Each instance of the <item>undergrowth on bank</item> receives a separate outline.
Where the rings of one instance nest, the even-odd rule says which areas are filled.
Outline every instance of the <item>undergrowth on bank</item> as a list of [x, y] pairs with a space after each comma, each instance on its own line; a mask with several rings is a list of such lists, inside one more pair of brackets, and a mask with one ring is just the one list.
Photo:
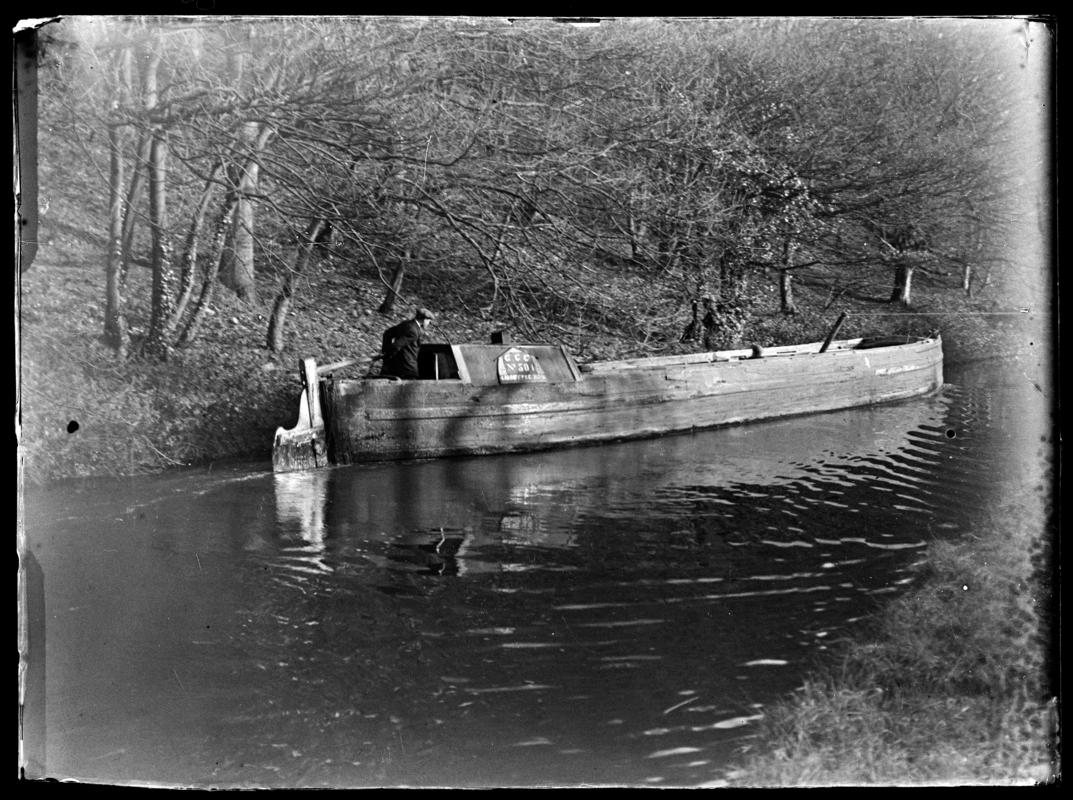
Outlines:
[[1029, 784], [1052, 781], [1057, 773], [1056, 659], [1051, 647], [1054, 595], [1047, 525], [1027, 506], [1004, 508], [966, 539], [931, 543], [917, 586], [876, 617], [872, 632], [846, 644], [840, 658], [814, 675], [793, 695], [769, 711], [753, 743], [745, 747], [731, 776], [734, 786], [946, 785]]

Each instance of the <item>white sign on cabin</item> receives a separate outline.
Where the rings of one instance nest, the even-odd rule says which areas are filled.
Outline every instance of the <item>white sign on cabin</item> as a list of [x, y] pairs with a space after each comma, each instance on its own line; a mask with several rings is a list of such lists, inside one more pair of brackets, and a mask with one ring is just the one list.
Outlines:
[[511, 348], [497, 358], [497, 372], [500, 383], [546, 382], [547, 378], [537, 359], [531, 354], [517, 348]]

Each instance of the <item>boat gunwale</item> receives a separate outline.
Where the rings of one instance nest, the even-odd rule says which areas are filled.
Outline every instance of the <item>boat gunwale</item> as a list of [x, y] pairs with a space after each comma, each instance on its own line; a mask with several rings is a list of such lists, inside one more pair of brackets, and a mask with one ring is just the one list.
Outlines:
[[[703, 367], [711, 365], [735, 365], [747, 362], [758, 364], [771, 359], [785, 359], [807, 356], [833, 356], [866, 352], [870, 355], [881, 355], [893, 350], [941, 345], [941, 337], [937, 335], [915, 339], [907, 342], [873, 347], [863, 351], [856, 348], [865, 338], [838, 340], [831, 343], [826, 351], [820, 352], [821, 342], [762, 348], [760, 357], [754, 357], [754, 350], [707, 351], [700, 353], [590, 362], [577, 364], [563, 346], [562, 351], [576, 379], [565, 383], [583, 383], [588, 377], [600, 377], [631, 372], [678, 368]], [[430, 380], [395, 380], [372, 376], [349, 378], [330, 378], [336, 384], [350, 384], [373, 385], [392, 388], [419, 385], [474, 385], [460, 358], [459, 377]], [[512, 345], [524, 348], [525, 344]]]

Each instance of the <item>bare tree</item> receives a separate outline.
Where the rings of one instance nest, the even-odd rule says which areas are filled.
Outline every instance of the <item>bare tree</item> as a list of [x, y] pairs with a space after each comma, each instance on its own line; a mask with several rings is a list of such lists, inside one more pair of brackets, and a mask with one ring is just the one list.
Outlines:
[[[167, 202], [168, 146], [167, 133], [162, 124], [153, 122], [150, 135], [149, 176], [149, 221], [151, 237], [152, 281], [150, 326], [143, 348], [144, 353], [152, 357], [165, 358], [168, 352], [167, 328], [174, 301], [175, 276], [173, 262], [171, 235], [168, 225]], [[163, 58], [162, 47], [158, 45], [148, 56], [143, 79], [147, 117], [152, 118], [159, 101], [158, 81], [160, 64]]]
[[[104, 337], [106, 342], [123, 358], [128, 354], [129, 336], [126, 319], [123, 310], [123, 296], [121, 288], [121, 276], [124, 269], [123, 225], [124, 219], [124, 200], [123, 193], [125, 177], [124, 156], [124, 144], [127, 120], [115, 119], [108, 124], [109, 146], [109, 245], [106, 268]], [[120, 48], [115, 69], [115, 83], [117, 87], [117, 96], [112, 109], [116, 111], [129, 109], [132, 78], [132, 53], [129, 46]]]
[[299, 240], [293, 268], [286, 275], [277, 296], [269, 322], [267, 338], [267, 348], [273, 352], [279, 352], [284, 347], [284, 331], [293, 296], [296, 279], [302, 274], [317, 249], [326, 245], [327, 234], [332, 228], [325, 218], [318, 218], [311, 221]]
[[178, 296], [167, 325], [166, 333], [169, 337], [173, 334], [183, 317], [192, 298], [196, 283], [198, 256], [206, 214], [215, 190], [220, 182], [223, 171], [222, 164], [218, 162], [213, 166], [210, 177], [206, 180], [199, 199], [192, 212], [190, 224], [184, 244], [179, 276]]
[[[259, 168], [255, 146], [261, 126], [256, 120], [245, 119], [238, 123], [235, 138], [236, 156], [228, 168], [229, 183], [236, 188], [237, 203], [220, 280], [246, 302], [256, 302], [257, 296], [254, 259], [254, 243], [255, 205], [253, 197], [257, 189]], [[237, 33], [236, 39], [229, 43], [228, 58], [231, 82], [241, 96], [246, 93], [252, 81], [248, 78], [250, 53], [256, 33], [253, 25], [244, 25]]]

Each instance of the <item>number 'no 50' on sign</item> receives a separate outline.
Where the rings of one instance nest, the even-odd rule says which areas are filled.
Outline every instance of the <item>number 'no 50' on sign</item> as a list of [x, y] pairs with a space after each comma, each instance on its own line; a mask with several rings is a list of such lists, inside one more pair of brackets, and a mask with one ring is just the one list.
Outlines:
[[517, 348], [511, 348], [502, 354], [497, 361], [497, 371], [500, 383], [535, 382], [546, 382], [546, 377], [538, 361], [529, 353]]

